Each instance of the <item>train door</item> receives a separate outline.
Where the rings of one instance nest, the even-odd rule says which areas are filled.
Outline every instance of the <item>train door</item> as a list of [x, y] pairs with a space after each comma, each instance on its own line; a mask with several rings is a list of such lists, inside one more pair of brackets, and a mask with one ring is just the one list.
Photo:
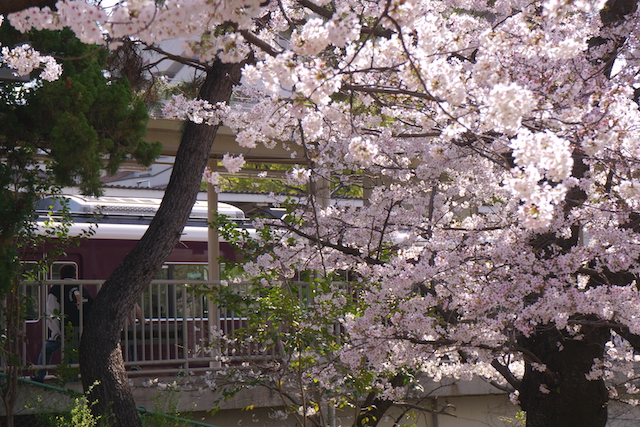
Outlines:
[[[75, 266], [76, 270], [76, 280], [78, 277], [78, 263], [71, 261], [64, 261], [54, 262], [49, 265], [48, 271], [43, 272], [39, 264], [35, 262], [27, 261], [22, 262], [23, 272], [23, 277], [30, 282], [21, 286], [21, 292], [25, 302], [25, 329], [26, 337], [25, 360], [26, 364], [37, 364], [38, 358], [42, 345], [48, 337], [49, 333], [46, 322], [46, 302], [50, 286], [44, 283], [50, 280], [60, 280], [60, 270], [63, 265], [71, 264]], [[57, 361], [58, 355], [54, 356], [54, 363]]]

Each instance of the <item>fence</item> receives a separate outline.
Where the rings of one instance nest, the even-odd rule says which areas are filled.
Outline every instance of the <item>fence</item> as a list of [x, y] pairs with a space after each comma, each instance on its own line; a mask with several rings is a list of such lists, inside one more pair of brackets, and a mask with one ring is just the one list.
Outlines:
[[[202, 371], [214, 369], [220, 365], [220, 360], [233, 364], [250, 360], [271, 358], [275, 356], [272, 350], [266, 350], [260, 346], [236, 346], [220, 339], [221, 335], [233, 337], [234, 331], [243, 326], [243, 319], [235, 315], [233, 311], [215, 305], [204, 291], [207, 286], [216, 286], [215, 282], [176, 280], [155, 280], [143, 293], [121, 334], [121, 347], [125, 363], [130, 375], [153, 375], [172, 374], [178, 371]], [[23, 325], [25, 338], [21, 346], [20, 363], [34, 372], [40, 369], [55, 370], [64, 360], [70, 368], [77, 367], [74, 356], [78, 340], [83, 328], [82, 319], [78, 328], [62, 330], [61, 351], [55, 351], [50, 365], [39, 364], [38, 359], [43, 345], [49, 337], [48, 322], [53, 322], [66, 317], [63, 306], [54, 314], [46, 314], [46, 302], [52, 287], [82, 285], [94, 296], [97, 292], [103, 281], [59, 280], [46, 282], [23, 282], [22, 294], [27, 304], [27, 316]], [[248, 283], [234, 284], [239, 292], [243, 292]]]

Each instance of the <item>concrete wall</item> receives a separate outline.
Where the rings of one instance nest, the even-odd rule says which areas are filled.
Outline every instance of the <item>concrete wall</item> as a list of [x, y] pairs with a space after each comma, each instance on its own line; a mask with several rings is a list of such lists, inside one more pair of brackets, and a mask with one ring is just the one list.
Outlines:
[[[222, 427], [249, 426], [259, 427], [266, 426], [287, 426], [292, 427], [298, 425], [295, 418], [291, 415], [285, 420], [274, 417], [275, 413], [283, 410], [282, 401], [277, 393], [260, 387], [238, 393], [233, 399], [223, 402], [219, 394], [199, 384], [198, 378], [193, 378], [174, 389], [162, 386], [145, 387], [142, 380], [136, 380], [134, 387], [134, 395], [138, 404], [148, 409], [162, 412], [170, 408], [189, 414], [189, 418]], [[517, 426], [516, 414], [518, 410], [509, 400], [507, 394], [500, 391], [480, 379], [469, 382], [430, 383], [427, 389], [428, 396], [420, 396], [421, 402], [412, 402], [430, 408], [435, 408], [450, 415], [437, 414], [412, 410], [404, 413], [399, 409], [395, 409], [386, 414], [379, 427], [392, 427], [396, 421], [401, 426], [437, 427]], [[336, 427], [351, 426], [356, 415], [353, 411], [338, 409]], [[206, 411], [219, 405], [223, 408], [212, 415]], [[171, 384], [173, 379], [166, 378], [157, 382], [164, 384]]]

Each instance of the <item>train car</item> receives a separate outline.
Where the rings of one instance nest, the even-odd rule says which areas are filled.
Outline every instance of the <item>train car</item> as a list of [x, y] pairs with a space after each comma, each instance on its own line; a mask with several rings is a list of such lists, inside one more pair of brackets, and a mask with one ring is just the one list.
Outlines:
[[[78, 266], [78, 278], [86, 280], [101, 280], [106, 279], [143, 235], [160, 204], [161, 199], [103, 197], [98, 199], [67, 196], [67, 208], [74, 222], [69, 232], [70, 235], [78, 235], [84, 230], [93, 229], [95, 232], [87, 238], [81, 239], [77, 247], [67, 248], [65, 256], [52, 261], [57, 265], [66, 262], [72, 262]], [[207, 264], [207, 202], [197, 201], [179, 242], [167, 260], [167, 264], [178, 263], [190, 264], [197, 263]], [[247, 223], [243, 211], [229, 204], [218, 203], [218, 212], [238, 222], [239, 227]], [[45, 199], [39, 203], [38, 213], [42, 219], [53, 216], [63, 207], [57, 199]], [[46, 248], [24, 252], [22, 259], [26, 262], [39, 260], [47, 254]], [[223, 258], [231, 260], [238, 257], [229, 244], [223, 241], [220, 245], [220, 253]], [[57, 269], [53, 267], [49, 279], [57, 279]]]
[[[186, 361], [193, 363], [203, 360], [203, 348], [208, 339], [211, 305], [206, 298], [192, 291], [190, 285], [196, 281], [208, 281], [207, 226], [207, 203], [198, 201], [194, 206], [189, 220], [179, 241], [155, 279], [164, 281], [153, 285], [139, 298], [140, 313], [133, 313], [134, 321], [123, 333], [123, 351], [128, 365], [155, 366], [162, 361], [183, 367]], [[59, 280], [60, 266], [67, 264], [75, 264], [77, 272], [76, 281], [85, 282], [90, 293], [95, 296], [100, 285], [92, 281], [104, 281], [143, 235], [159, 206], [160, 199], [107, 197], [96, 199], [68, 195], [65, 205], [75, 222], [68, 233], [73, 236], [93, 227], [94, 233], [80, 240], [78, 245], [67, 248], [62, 256], [47, 261], [51, 267], [44, 281]], [[24, 353], [25, 365], [36, 365], [42, 343], [47, 335], [44, 311], [49, 285], [32, 284], [24, 289], [31, 302], [25, 325], [27, 336]], [[54, 217], [64, 206], [56, 199], [45, 199], [39, 204], [38, 211], [42, 220]], [[247, 222], [243, 211], [229, 204], [218, 203], [218, 212], [237, 222], [239, 227], [245, 227]], [[47, 247], [23, 252], [22, 264], [27, 268], [47, 256]], [[223, 259], [235, 260], [240, 257], [226, 241], [220, 241], [220, 254]], [[229, 319], [217, 314], [216, 322], [221, 329], [231, 329], [237, 325], [239, 319]], [[52, 365], [60, 362], [60, 353], [52, 359]]]

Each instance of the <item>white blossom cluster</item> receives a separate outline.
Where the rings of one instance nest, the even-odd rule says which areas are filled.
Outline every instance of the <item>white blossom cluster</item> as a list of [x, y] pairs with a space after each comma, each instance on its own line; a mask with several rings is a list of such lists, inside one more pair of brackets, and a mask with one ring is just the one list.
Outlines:
[[199, 124], [204, 124], [214, 126], [219, 125], [224, 118], [228, 113], [229, 109], [226, 104], [220, 103], [213, 105], [204, 100], [189, 100], [182, 94], [172, 96], [171, 100], [165, 104], [162, 110], [163, 117], [181, 120], [189, 120]]
[[235, 156], [231, 155], [227, 153], [223, 157], [222, 161], [223, 165], [227, 170], [230, 173], [234, 174], [239, 172], [245, 164], [245, 160], [242, 154]]
[[45, 55], [41, 55], [28, 44], [24, 44], [11, 49], [7, 47], [2, 47], [2, 52], [0, 57], [0, 61], [4, 62], [7, 67], [15, 70], [14, 74], [17, 76], [24, 76], [28, 75], [35, 69], [40, 68], [44, 65], [43, 70], [39, 77], [48, 81], [54, 81], [58, 79], [62, 72], [61, 66], [57, 63], [53, 57]]
[[83, 43], [92, 44], [105, 44], [105, 38], [99, 25], [107, 20], [107, 14], [105, 10], [95, 4], [71, 0], [61, 0], [56, 3], [56, 11], [52, 11], [49, 7], [41, 8], [31, 8], [8, 15], [9, 21], [13, 27], [22, 32], [28, 31], [32, 28], [38, 30], [46, 29], [53, 30], [59, 30], [65, 27], [70, 27]]
[[522, 117], [528, 115], [535, 105], [535, 99], [531, 92], [520, 87], [514, 83], [509, 84], [511, 85], [498, 84], [493, 87], [488, 95], [489, 105], [488, 119], [492, 121], [496, 129], [504, 131], [508, 133], [517, 131], [521, 126]]
[[[516, 196], [523, 200], [524, 204], [519, 209], [520, 217], [527, 228], [543, 228], [549, 225], [555, 216], [555, 206], [562, 202], [566, 193], [566, 186], [564, 181], [570, 177], [573, 164], [570, 143], [550, 132], [534, 133], [524, 129], [510, 143], [517, 168], [513, 170], [514, 177], [508, 180], [508, 184]], [[541, 185], [544, 180], [549, 181]]]
[[219, 190], [220, 178], [220, 174], [217, 172], [213, 171], [208, 167], [206, 167], [203, 173], [203, 181], [204, 181], [212, 185], [216, 191], [217, 193]]
[[293, 33], [291, 39], [294, 52], [300, 55], [311, 56], [317, 55], [330, 44], [340, 47], [345, 46], [359, 37], [361, 27], [356, 16], [352, 14], [348, 14], [342, 18], [337, 18], [341, 15], [337, 13], [334, 18], [326, 22], [322, 19], [318, 18], [311, 18], [307, 22], [300, 30], [296, 29]]
[[364, 166], [368, 166], [374, 161], [376, 156], [378, 153], [378, 147], [369, 139], [358, 136], [353, 138], [350, 142], [348, 147], [350, 156], [352, 157], [355, 162], [360, 164]]
[[[196, 34], [202, 34], [212, 30], [220, 23], [235, 22], [240, 30], [251, 27], [253, 19], [259, 16], [263, 11], [258, 0], [237, 0], [230, 2], [223, 0], [210, 1], [202, 0], [172, 0], [159, 5], [150, 0], [120, 2], [110, 8], [109, 13], [98, 5], [88, 2], [73, 0], [61, 0], [56, 3], [55, 11], [47, 7], [41, 9], [34, 7], [8, 15], [9, 20], [14, 27], [20, 31], [25, 32], [31, 29], [61, 29], [69, 26], [84, 43], [107, 44], [114, 49], [122, 43], [118, 40], [127, 36], [133, 36], [144, 42], [151, 43], [158, 41], [183, 37], [187, 40]], [[202, 36], [202, 45], [195, 50], [204, 57], [211, 57], [221, 50], [223, 55], [235, 49], [232, 45], [233, 41], [222, 36], [220, 41], [213, 40], [217, 37]]]
[[297, 166], [296, 164], [291, 170], [287, 172], [287, 182], [291, 185], [303, 185], [307, 184], [310, 178], [312, 170]]

